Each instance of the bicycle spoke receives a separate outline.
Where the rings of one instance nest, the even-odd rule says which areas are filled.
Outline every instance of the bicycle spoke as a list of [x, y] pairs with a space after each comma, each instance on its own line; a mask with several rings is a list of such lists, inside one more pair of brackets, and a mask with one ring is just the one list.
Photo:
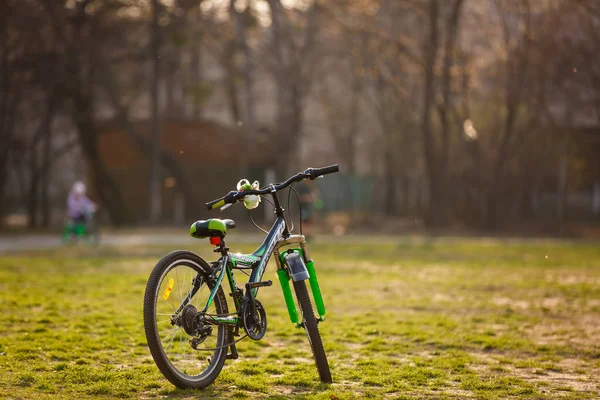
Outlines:
[[172, 336], [169, 336], [168, 336], [163, 339], [161, 339], [161, 342], [163, 342], [169, 338], [170, 337], [170, 339], [167, 345], [168, 347], [172, 344], [173, 340], [177, 334], [177, 332], [174, 332]]
[[163, 330], [158, 332], [160, 336], [161, 333], [173, 332], [171, 331], [180, 330], [181, 328], [177, 326], [169, 329], [167, 329]]
[[[226, 328], [218, 325], [213, 325], [211, 334], [198, 345], [199, 350], [194, 350], [191, 345], [192, 336], [188, 335], [181, 325], [170, 325], [175, 312], [185, 301], [200, 311], [204, 308], [206, 302], [210, 296], [211, 290], [204, 278], [196, 269], [184, 264], [175, 264], [165, 272], [158, 284], [156, 295], [154, 315], [154, 323], [160, 345], [165, 356], [172, 368], [182, 374], [194, 377], [202, 374], [210, 364], [206, 357], [207, 353], [204, 348], [211, 349], [209, 360], [222, 356], [224, 350], [216, 348], [224, 344], [223, 340]], [[222, 301], [220, 296], [219, 300], [214, 299], [208, 310], [208, 314], [218, 315], [217, 306]], [[170, 296], [165, 300], [164, 296], [171, 280], [173, 280]], [[198, 278], [199, 288], [191, 295]]]
[[179, 300], [180, 305], [182, 302], [181, 294], [180, 290], [179, 279], [178, 269], [175, 269], [176, 278], [175, 282], [178, 287], [179, 291], [178, 289], [177, 293]]

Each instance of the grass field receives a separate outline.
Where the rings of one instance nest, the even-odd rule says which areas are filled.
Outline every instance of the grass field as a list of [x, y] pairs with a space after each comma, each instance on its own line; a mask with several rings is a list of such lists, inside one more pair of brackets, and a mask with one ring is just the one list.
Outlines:
[[[239, 360], [228, 361], [218, 380], [202, 393], [176, 389], [161, 376], [149, 355], [143, 330], [142, 301], [147, 277], [158, 258], [173, 248], [146, 247], [102, 249], [74, 248], [0, 257], [0, 398], [21, 399], [68, 398], [247, 398], [295, 396], [320, 399], [371, 398], [474, 398], [591, 399], [600, 397], [600, 244], [561, 241], [401, 238], [380, 240], [371, 239], [331, 240], [311, 246], [328, 312], [327, 321], [320, 325], [334, 379], [333, 385], [320, 385], [304, 332], [291, 326], [272, 264], [264, 277], [274, 281], [273, 287], [261, 289], [259, 297], [268, 312], [269, 330], [261, 342], [246, 340], [238, 344]], [[213, 258], [208, 243], [198, 242], [199, 254]]]

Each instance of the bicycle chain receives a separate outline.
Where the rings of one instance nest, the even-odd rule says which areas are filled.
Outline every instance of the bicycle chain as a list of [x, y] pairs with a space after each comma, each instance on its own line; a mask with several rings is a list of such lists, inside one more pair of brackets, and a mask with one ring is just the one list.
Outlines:
[[[249, 336], [246, 334], [239, 339], [232, 342], [228, 344], [220, 346], [214, 348], [210, 348], [194, 349], [197, 351], [212, 351], [228, 347], [239, 342], [240, 341], [245, 338]], [[191, 342], [191, 341], [192, 340], [188, 341]]]

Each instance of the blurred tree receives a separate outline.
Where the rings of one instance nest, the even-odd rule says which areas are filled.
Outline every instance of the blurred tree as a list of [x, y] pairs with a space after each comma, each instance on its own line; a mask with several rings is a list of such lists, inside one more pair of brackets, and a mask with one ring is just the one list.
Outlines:
[[[256, 96], [255, 92], [254, 75], [255, 77], [252, 51], [247, 41], [247, 22], [252, 20], [250, 13], [250, 2], [242, 12], [238, 11], [236, 7], [237, 0], [230, 0], [230, 4], [229, 11], [234, 23], [235, 31], [235, 44], [234, 48], [242, 54], [244, 60], [242, 70], [245, 92], [245, 118], [237, 121], [241, 122], [247, 135], [245, 147], [247, 152], [251, 152], [255, 151], [255, 144], [257, 136]], [[242, 175], [246, 177], [247, 171], [244, 171]], [[244, 169], [247, 169], [247, 164]]]
[[[431, 225], [443, 225], [447, 224], [449, 204], [448, 187], [449, 159], [451, 135], [449, 116], [450, 111], [453, 106], [452, 93], [452, 77], [451, 68], [455, 62], [456, 44], [463, 1], [459, 0], [441, 3], [437, 0], [430, 0], [427, 12], [428, 18], [428, 31], [423, 50], [424, 66], [424, 76], [422, 119], [422, 130], [424, 153], [429, 183], [429, 208], [425, 220]], [[439, 120], [439, 129], [435, 133], [432, 123], [432, 110], [436, 106]], [[443, 54], [440, 77], [436, 77], [436, 69], [440, 55]], [[442, 28], [445, 40], [441, 49]], [[441, 92], [437, 92], [438, 82]], [[440, 28], [440, 18], [443, 24]], [[449, 6], [449, 10], [443, 9]]]
[[152, 14], [150, 36], [151, 38], [149, 52], [152, 69], [152, 73], [150, 78], [151, 116], [151, 146], [149, 176], [149, 218], [152, 223], [157, 223], [161, 215], [161, 185], [162, 181], [161, 176], [160, 151], [160, 125], [161, 121], [159, 113], [159, 86], [161, 79], [161, 65], [160, 56], [162, 37], [162, 32], [159, 23], [163, 7], [159, 0], [152, 0]]
[[[161, 119], [206, 118], [241, 127], [248, 139], [239, 149], [250, 153], [272, 146], [264, 161], [282, 171], [295, 164], [337, 157], [349, 175], [376, 174], [377, 204], [385, 214], [420, 215], [432, 226], [459, 223], [489, 227], [535, 215], [543, 191], [553, 195], [555, 217], [568, 216], [567, 193], [575, 188], [591, 188], [599, 179], [589, 136], [600, 123], [600, 65], [595, 54], [600, 40], [600, 7], [595, 0], [325, 0], [290, 3], [279, 0], [252, 1], [172, 0], [62, 0], [6, 0], [0, 8], [0, 215], [7, 187], [21, 196], [32, 225], [48, 221], [53, 167], [66, 152], [80, 145], [96, 195], [116, 223], [130, 221], [119, 187], [101, 160], [98, 147], [99, 121], [116, 118], [152, 164], [148, 187], [148, 210], [157, 220], [156, 188], [161, 186], [161, 169], [177, 178], [178, 190], [187, 191], [182, 169], [156, 140]], [[340, 207], [354, 209], [364, 206], [373, 193], [346, 196]], [[72, 143], [67, 129], [53, 129], [53, 124], [69, 116], [78, 140]], [[151, 119], [152, 135], [135, 131], [136, 120]], [[357, 187], [350, 177], [344, 190], [352, 194]], [[17, 190], [6, 183], [15, 179]]]
[[[42, 224], [46, 227], [50, 221], [49, 191], [51, 166], [62, 156], [74, 147], [72, 142], [52, 152], [52, 124], [65, 98], [65, 92], [55, 78], [61, 75], [61, 61], [58, 51], [57, 41], [45, 19], [43, 7], [36, 1], [2, 3], [6, 12], [2, 14], [1, 25], [5, 30], [0, 46], [3, 61], [0, 70], [0, 80], [3, 84], [0, 90], [0, 118], [3, 122], [0, 137], [5, 136], [0, 156], [0, 205], [4, 199], [3, 192], [8, 174], [8, 157], [13, 158], [13, 165], [20, 169], [17, 174], [22, 195], [29, 218], [29, 225], [33, 227], [38, 225], [38, 215], [41, 208]], [[36, 29], [23, 29], [23, 26], [36, 27]]]
[[271, 33], [272, 69], [276, 86], [276, 94], [277, 113], [275, 127], [277, 149], [272, 157], [279, 170], [287, 170], [290, 166], [298, 163], [298, 151], [302, 136], [303, 129], [305, 102], [306, 97], [309, 93], [313, 80], [316, 61], [315, 57], [318, 53], [318, 45], [316, 39], [321, 23], [320, 19], [321, 11], [319, 1], [314, 1], [305, 13], [305, 20], [302, 26], [296, 19], [300, 17], [293, 12], [287, 13], [280, 0], [268, 0], [271, 13]]
[[64, 74], [59, 81], [66, 93], [69, 113], [78, 133], [80, 145], [90, 168], [93, 186], [101, 204], [107, 208], [113, 221], [118, 224], [131, 221], [118, 187], [102, 162], [98, 152], [98, 135], [96, 123], [94, 102], [96, 98], [95, 78], [98, 52], [103, 39], [102, 24], [107, 13], [113, 11], [112, 4], [101, 4], [92, 0], [84, 0], [73, 3], [68, 2], [61, 4], [46, 0], [44, 6], [49, 23], [56, 38], [61, 42], [56, 46], [62, 50], [60, 56], [64, 58]]
[[[22, 94], [21, 86], [27, 72], [22, 68], [24, 53], [27, 48], [26, 39], [15, 23], [20, 20], [16, 15], [16, 1], [7, 1], [0, 3], [0, 135], [0, 216], [4, 215], [4, 192], [8, 177], [8, 168], [11, 154], [18, 146], [18, 140], [15, 134], [17, 111]], [[3, 219], [0, 217], [0, 228], [2, 225]]]

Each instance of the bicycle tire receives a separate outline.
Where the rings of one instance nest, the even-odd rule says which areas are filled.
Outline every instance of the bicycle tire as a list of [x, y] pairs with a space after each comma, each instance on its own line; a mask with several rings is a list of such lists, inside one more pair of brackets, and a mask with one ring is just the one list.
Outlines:
[[[202, 291], [202, 287], [206, 284], [210, 290], [215, 285], [209, 283], [210, 267], [204, 260], [192, 252], [184, 251], [175, 251], [163, 257], [155, 266], [149, 278], [146, 288], [144, 299], [144, 324], [147, 341], [151, 354], [157, 366], [164, 376], [174, 385], [179, 388], [188, 388], [203, 389], [212, 383], [220, 373], [224, 365], [226, 359], [228, 348], [225, 344], [230, 342], [230, 329], [222, 325], [217, 325], [216, 343], [212, 355], [209, 359], [207, 367], [197, 374], [191, 375], [175, 366], [165, 350], [160, 335], [157, 317], [157, 303], [162, 283], [170, 271], [181, 265], [185, 266], [201, 274], [206, 278], [197, 295]], [[217, 314], [222, 315], [229, 314], [226, 299], [222, 287], [219, 287], [213, 302]], [[180, 344], [189, 338], [182, 327], [178, 327], [183, 333], [177, 332], [173, 336], [181, 334], [183, 341], [178, 337], [179, 347], [185, 351], [187, 343]], [[193, 350], [189, 353], [193, 359], [195, 354], [198, 358], [201, 353]], [[168, 329], [176, 330], [177, 326], [173, 327]], [[167, 346], [172, 344], [173, 338]], [[201, 362], [199, 357], [196, 362]], [[179, 352], [173, 355], [178, 356]]]
[[308, 337], [310, 346], [315, 360], [320, 379], [324, 383], [332, 383], [332, 378], [328, 362], [320, 334], [318, 329], [318, 325], [309, 296], [305, 281], [297, 281], [293, 283], [296, 295], [302, 315], [303, 325]]

